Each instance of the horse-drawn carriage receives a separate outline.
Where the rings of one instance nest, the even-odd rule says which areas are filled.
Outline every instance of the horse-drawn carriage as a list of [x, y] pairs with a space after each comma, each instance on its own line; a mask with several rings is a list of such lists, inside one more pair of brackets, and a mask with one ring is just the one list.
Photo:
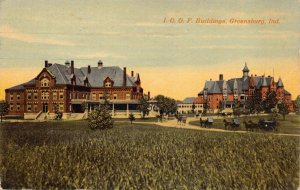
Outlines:
[[204, 121], [201, 117], [200, 120], [200, 126], [202, 127], [206, 127], [204, 128], [209, 127], [213, 125], [213, 118], [209, 117], [205, 120]]
[[186, 124], [187, 118], [187, 116], [183, 115], [175, 115], [175, 116], [177, 119], [177, 123], [182, 124]]
[[280, 124], [278, 122], [274, 120], [270, 120], [260, 119], [257, 124], [251, 121], [251, 120], [247, 122], [245, 120], [244, 123], [247, 130], [253, 131], [257, 129], [261, 129], [267, 131], [273, 131], [277, 130], [277, 126]]
[[230, 126], [232, 128], [230, 129], [235, 129], [239, 127], [240, 125], [240, 120], [236, 118], [235, 118], [231, 120], [233, 121], [231, 122], [230, 122], [225, 119], [223, 120], [224, 124], [225, 130], [229, 129]]
[[258, 123], [260, 129], [267, 130], [276, 130], [277, 122], [273, 120], [268, 120], [260, 119]]

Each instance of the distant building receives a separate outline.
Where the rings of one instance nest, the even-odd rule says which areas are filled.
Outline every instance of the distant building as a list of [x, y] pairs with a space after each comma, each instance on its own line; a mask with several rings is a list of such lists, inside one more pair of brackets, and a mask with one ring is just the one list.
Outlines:
[[5, 90], [6, 96], [5, 98], [9, 105], [9, 115], [18, 115], [25, 116], [25, 118], [33, 118], [41, 113], [53, 113], [57, 110], [64, 113], [64, 116], [68, 116], [68, 114], [73, 113], [83, 112], [81, 104], [86, 103], [87, 107], [86, 108], [90, 110], [93, 109], [103, 101], [103, 97], [107, 96], [110, 101], [113, 112], [112, 111], [113, 116], [117, 110], [126, 115], [132, 110], [135, 110], [139, 100], [143, 95], [143, 91], [139, 74], [134, 75], [133, 70], [129, 76], [126, 71], [126, 67], [122, 68], [115, 66], [103, 66], [103, 64], [100, 60], [95, 67], [87, 66], [88, 67], [75, 68], [74, 61], [67, 61], [64, 65], [60, 64], [52, 64], [45, 60], [45, 66], [37, 76], [28, 82], [12, 87]]
[[244, 104], [248, 97], [253, 96], [256, 91], [261, 92], [262, 100], [266, 98], [268, 92], [275, 91], [279, 101], [286, 100], [288, 104], [291, 111], [293, 110], [293, 105], [291, 99], [291, 94], [285, 89], [281, 77], [276, 83], [273, 76], [261, 76], [253, 75], [249, 76], [250, 71], [246, 63], [242, 71], [243, 73], [242, 77], [238, 78], [233, 78], [225, 81], [222, 74], [219, 75], [219, 80], [214, 81], [212, 80], [206, 81], [204, 86], [202, 90], [198, 94], [198, 96], [194, 103], [206, 104], [209, 110], [216, 112], [222, 104], [226, 108], [231, 108], [235, 99], [242, 104]]
[[193, 109], [193, 105], [195, 106], [195, 110], [194, 108], [195, 113], [201, 113], [203, 110], [203, 103], [195, 103], [196, 97], [188, 97], [183, 100], [184, 101], [177, 102], [177, 109], [178, 113], [184, 114], [187, 113], [192, 113]]

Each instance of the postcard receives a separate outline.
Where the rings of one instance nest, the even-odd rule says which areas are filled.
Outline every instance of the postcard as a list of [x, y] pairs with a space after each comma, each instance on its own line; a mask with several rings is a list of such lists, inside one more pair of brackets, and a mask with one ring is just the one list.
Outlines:
[[299, 40], [300, 36], [300, 0], [276, 1], [239, 1], [173, 0], [153, 1], [137, 0], [111, 1], [107, 0], [39, 1], [2, 0], [0, 4], [0, 148], [0, 188], [7, 189], [154, 189], [299, 189], [300, 88]]

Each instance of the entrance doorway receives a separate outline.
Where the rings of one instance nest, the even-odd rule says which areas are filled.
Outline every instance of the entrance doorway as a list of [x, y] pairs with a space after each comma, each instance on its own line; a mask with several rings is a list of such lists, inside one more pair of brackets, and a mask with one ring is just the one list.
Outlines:
[[48, 112], [48, 103], [43, 103], [42, 106], [42, 110], [44, 113]]

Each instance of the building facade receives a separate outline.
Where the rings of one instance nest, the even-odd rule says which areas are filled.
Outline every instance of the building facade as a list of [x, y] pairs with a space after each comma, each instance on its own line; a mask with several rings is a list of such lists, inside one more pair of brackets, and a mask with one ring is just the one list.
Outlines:
[[[188, 97], [183, 100], [184, 101], [177, 102], [177, 112], [181, 114], [184, 114], [193, 113], [193, 111], [196, 113], [202, 113], [203, 111], [203, 103], [195, 103], [196, 97]], [[194, 106], [194, 111], [193, 108], [193, 104]]]
[[249, 75], [250, 71], [246, 63], [242, 71], [242, 77], [238, 78], [234, 78], [227, 80], [223, 80], [223, 74], [219, 74], [219, 80], [214, 81], [212, 80], [206, 81], [202, 91], [199, 92], [195, 103], [201, 103], [206, 104], [209, 110], [215, 112], [219, 110], [221, 106], [225, 106], [222, 108], [232, 108], [233, 104], [235, 100], [244, 105], [246, 101], [249, 97], [253, 96], [256, 91], [260, 92], [262, 100], [266, 99], [268, 92], [272, 91], [276, 92], [276, 98], [280, 101], [286, 101], [289, 107], [290, 111], [293, 111], [293, 105], [291, 99], [291, 94], [285, 89], [281, 78], [279, 77], [277, 83], [272, 76], [265, 76]]
[[87, 67], [75, 68], [74, 61], [68, 61], [64, 64], [52, 64], [45, 60], [45, 66], [37, 76], [28, 82], [12, 87], [5, 90], [6, 96], [5, 98], [9, 105], [9, 115], [18, 115], [31, 118], [40, 113], [54, 113], [56, 110], [64, 113], [72, 113], [83, 112], [81, 104], [86, 103], [87, 109], [91, 109], [98, 105], [103, 101], [104, 96], [107, 96], [111, 103], [113, 110], [120, 110], [127, 113], [131, 110], [135, 110], [139, 100], [143, 95], [143, 91], [139, 74], [134, 75], [133, 70], [129, 76], [126, 71], [126, 67], [122, 69], [116, 66], [104, 67], [100, 60], [94, 68], [89, 65]]

